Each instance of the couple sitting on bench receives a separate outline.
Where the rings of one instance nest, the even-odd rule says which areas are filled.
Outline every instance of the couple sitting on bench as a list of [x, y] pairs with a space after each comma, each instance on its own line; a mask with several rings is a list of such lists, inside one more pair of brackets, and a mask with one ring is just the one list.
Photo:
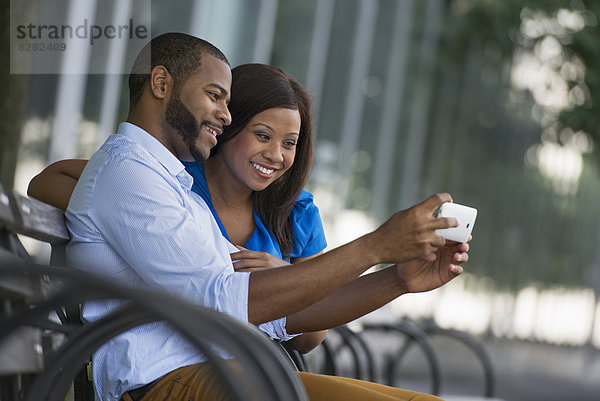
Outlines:
[[[130, 105], [128, 118], [88, 161], [74, 160], [54, 163], [31, 181], [29, 195], [64, 209], [71, 238], [66, 251], [69, 265], [127, 285], [167, 291], [188, 301], [226, 313], [258, 327], [272, 338], [289, 342], [294, 349], [306, 353], [320, 343], [328, 330], [367, 314], [403, 294], [431, 290], [447, 283], [462, 272], [461, 264], [468, 260], [468, 244], [447, 243], [434, 230], [456, 226], [454, 218], [436, 218], [433, 213], [440, 204], [452, 200], [448, 194], [436, 194], [408, 210], [397, 212], [374, 232], [324, 254], [326, 244], [319, 213], [311, 195], [303, 189], [310, 173], [313, 151], [312, 125], [309, 96], [296, 80], [270, 65], [247, 64], [231, 69], [225, 56], [210, 43], [185, 34], [171, 33], [155, 37], [138, 55], [129, 77]], [[134, 328], [110, 340], [93, 355], [93, 374], [96, 393], [101, 400], [132, 401], [226, 399], [226, 392], [213, 377], [201, 353], [167, 325], [159, 322]], [[298, 372], [310, 400], [432, 400], [436, 397], [358, 380]], [[97, 320], [119, 305], [114, 301], [86, 303], [82, 311], [87, 320]], [[393, 264], [367, 276], [361, 274], [380, 262]]]

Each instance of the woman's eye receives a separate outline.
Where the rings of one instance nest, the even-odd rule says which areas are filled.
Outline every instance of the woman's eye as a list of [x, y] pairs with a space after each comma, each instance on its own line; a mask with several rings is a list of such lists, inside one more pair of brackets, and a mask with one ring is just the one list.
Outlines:
[[296, 146], [296, 142], [292, 141], [287, 141], [283, 143], [284, 147], [291, 148], [295, 147]]
[[269, 140], [269, 136], [268, 135], [263, 133], [258, 132], [254, 134], [260, 139], [260, 140], [265, 141]]

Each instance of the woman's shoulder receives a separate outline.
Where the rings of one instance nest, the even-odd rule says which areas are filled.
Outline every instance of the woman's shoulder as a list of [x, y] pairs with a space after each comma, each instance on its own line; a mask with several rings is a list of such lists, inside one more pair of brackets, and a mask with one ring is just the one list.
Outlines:
[[315, 204], [313, 194], [303, 189], [291, 210], [291, 217], [292, 221], [295, 226], [303, 226], [322, 225], [319, 209]]
[[302, 258], [314, 255], [322, 251], [327, 245], [325, 238], [322, 222], [318, 207], [314, 203], [314, 197], [310, 192], [303, 190], [296, 201], [292, 210], [292, 218], [295, 242], [292, 254], [292, 259], [298, 258]]
[[295, 214], [301, 214], [310, 213], [316, 211], [318, 214], [318, 209], [314, 202], [314, 198], [313, 194], [303, 189], [295, 202], [292, 213]]

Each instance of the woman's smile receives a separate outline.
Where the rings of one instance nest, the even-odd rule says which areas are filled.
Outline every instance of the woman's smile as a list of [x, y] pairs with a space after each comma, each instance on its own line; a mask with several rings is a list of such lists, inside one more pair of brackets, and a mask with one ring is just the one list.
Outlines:
[[251, 162], [252, 166], [259, 172], [267, 178], [271, 178], [274, 172], [278, 171], [278, 169], [273, 168], [269, 168], [257, 163], [253, 162]]

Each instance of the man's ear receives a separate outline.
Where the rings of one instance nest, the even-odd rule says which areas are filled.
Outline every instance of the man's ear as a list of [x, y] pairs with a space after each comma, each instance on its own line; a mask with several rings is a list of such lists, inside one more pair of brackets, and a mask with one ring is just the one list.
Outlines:
[[167, 96], [170, 91], [173, 84], [173, 79], [169, 72], [164, 66], [158, 65], [153, 68], [151, 72], [150, 83], [150, 88], [152, 93], [156, 98], [163, 99]]

